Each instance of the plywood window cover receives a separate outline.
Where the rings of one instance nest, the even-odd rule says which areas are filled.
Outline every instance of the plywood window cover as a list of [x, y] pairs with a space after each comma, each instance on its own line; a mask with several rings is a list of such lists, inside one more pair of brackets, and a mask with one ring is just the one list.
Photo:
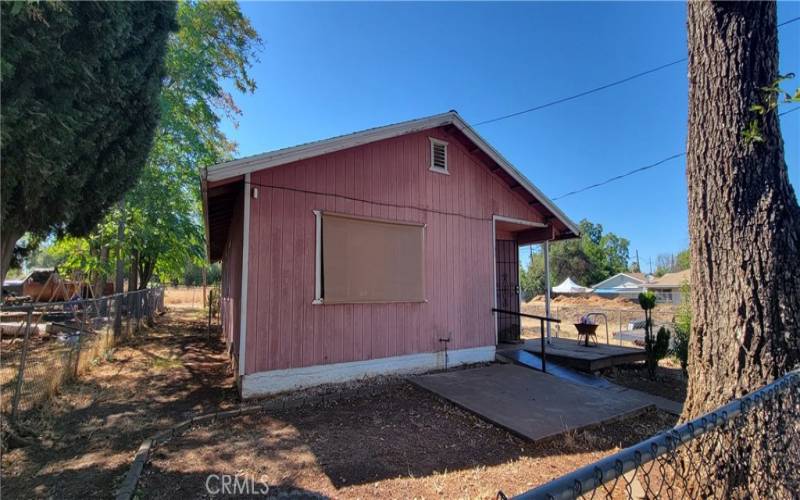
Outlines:
[[[428, 302], [425, 298], [425, 257], [424, 250], [426, 225], [421, 223], [360, 216], [333, 212], [315, 210], [316, 226], [316, 236], [315, 297], [314, 304], [348, 304], [367, 303], [371, 304], [388, 303], [413, 303]], [[419, 261], [412, 263], [413, 268], [418, 269], [420, 274], [420, 281], [413, 284], [413, 288], [417, 288], [414, 293], [402, 294], [393, 298], [390, 293], [386, 293], [387, 296], [375, 298], [356, 297], [345, 293], [340, 297], [326, 297], [324, 282], [325, 278], [325, 255], [324, 242], [326, 238], [324, 228], [324, 221], [326, 219], [345, 219], [386, 225], [403, 226], [420, 228], [419, 239]], [[392, 260], [392, 269], [402, 269], [402, 265], [397, 267], [397, 260]], [[371, 276], [365, 279], [377, 279]]]

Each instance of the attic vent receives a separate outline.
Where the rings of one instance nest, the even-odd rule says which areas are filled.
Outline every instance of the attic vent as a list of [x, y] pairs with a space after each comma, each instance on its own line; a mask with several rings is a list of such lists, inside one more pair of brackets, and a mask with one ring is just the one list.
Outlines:
[[430, 170], [441, 173], [448, 173], [447, 156], [447, 142], [432, 138], [429, 138], [431, 142], [431, 163]]

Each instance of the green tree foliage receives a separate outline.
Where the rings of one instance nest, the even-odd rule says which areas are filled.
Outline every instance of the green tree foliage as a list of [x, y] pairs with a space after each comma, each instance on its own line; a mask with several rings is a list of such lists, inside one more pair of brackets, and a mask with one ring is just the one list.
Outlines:
[[691, 290], [688, 282], [684, 282], [681, 287], [681, 292], [682, 300], [676, 311], [674, 322], [674, 331], [675, 335], [672, 348], [671, 353], [680, 363], [683, 373], [687, 375], [689, 343], [691, 328], [692, 317], [691, 300]]
[[[626, 271], [628, 267], [628, 240], [613, 233], [603, 233], [602, 225], [593, 223], [584, 219], [579, 223], [582, 238], [553, 243], [550, 245], [551, 287], [570, 277], [580, 284], [590, 286], [615, 274]], [[525, 298], [544, 293], [546, 287], [544, 273], [544, 260], [542, 252], [535, 252], [529, 262], [520, 271], [520, 286]]]
[[676, 256], [676, 271], [681, 271], [686, 270], [690, 268], [690, 264], [691, 256], [688, 248], [679, 252]]
[[[253, 92], [255, 84], [248, 72], [260, 45], [258, 34], [235, 2], [195, 2], [181, 1], [177, 10], [178, 31], [169, 38], [166, 60], [166, 75], [160, 98], [162, 115], [151, 152], [138, 182], [125, 196], [124, 210], [115, 207], [90, 236], [90, 242], [111, 247], [122, 254], [134, 267], [141, 288], [155, 276], [162, 282], [181, 280], [187, 267], [204, 263], [204, 232], [200, 214], [199, 167], [212, 165], [232, 157], [236, 145], [219, 129], [222, 117], [234, 120], [240, 113], [232, 94], [223, 87], [227, 81], [239, 92]], [[65, 243], [71, 244], [76, 255], [93, 255], [92, 246], [72, 240]], [[117, 223], [123, 216], [125, 221], [125, 233], [123, 242], [116, 241]], [[84, 265], [95, 262], [87, 256], [85, 260], [71, 259], [76, 269], [87, 271]]]
[[[197, 286], [202, 285], [202, 266], [191, 264], [186, 266], [182, 279], [178, 280], [178, 279], [173, 280], [173, 285], [182, 284], [188, 286]], [[206, 282], [209, 285], [214, 285], [220, 283], [221, 279], [221, 266], [219, 263], [215, 263], [207, 267]]]
[[169, 41], [167, 56], [167, 77], [162, 93], [163, 117], [157, 133], [154, 147], [139, 183], [126, 197], [126, 249], [137, 256], [139, 284], [145, 285], [155, 273], [163, 280], [181, 278], [188, 262], [200, 265], [204, 259], [204, 231], [200, 216], [199, 167], [208, 166], [232, 158], [235, 146], [219, 128], [222, 117], [234, 120], [241, 112], [235, 103], [233, 95], [224, 88], [227, 81], [240, 93], [253, 92], [257, 86], [248, 73], [261, 42], [256, 31], [235, 2], [179, 2], [177, 14], [179, 30]]
[[150, 151], [161, 108], [158, 98], [163, 76], [166, 45], [170, 31], [175, 29], [175, 4], [171, 2], [146, 3], [132, 2], [2, 2], [2, 11], [2, 126], [0, 130], [3, 163], [1, 216], [3, 225], [2, 244], [2, 278], [7, 271], [14, 244], [26, 231], [40, 237], [52, 232], [83, 235], [91, 231], [111, 205], [136, 182]]
[[667, 273], [673, 273], [689, 269], [690, 265], [690, 254], [688, 249], [685, 249], [676, 254], [660, 254], [657, 258], [657, 266], [654, 274], [658, 277], [660, 277]]

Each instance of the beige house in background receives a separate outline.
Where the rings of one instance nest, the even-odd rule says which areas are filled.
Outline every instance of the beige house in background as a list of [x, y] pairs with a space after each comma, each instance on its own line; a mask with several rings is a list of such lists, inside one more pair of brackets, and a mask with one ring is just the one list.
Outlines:
[[681, 288], [684, 283], [690, 283], [690, 270], [686, 270], [673, 273], [668, 273], [662, 276], [644, 284], [645, 289], [654, 292], [658, 302], [677, 304], [681, 303], [682, 299]]

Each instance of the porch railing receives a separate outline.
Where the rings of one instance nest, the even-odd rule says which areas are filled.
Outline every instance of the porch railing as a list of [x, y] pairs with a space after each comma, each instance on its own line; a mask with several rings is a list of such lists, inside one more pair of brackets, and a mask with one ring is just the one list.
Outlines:
[[560, 319], [536, 315], [521, 313], [519, 312], [492, 308], [492, 312], [497, 313], [507, 314], [534, 319], [538, 319], [540, 322], [541, 357], [542, 365], [542, 371], [546, 373], [546, 350], [545, 331], [544, 324], [545, 322], [560, 323]]

